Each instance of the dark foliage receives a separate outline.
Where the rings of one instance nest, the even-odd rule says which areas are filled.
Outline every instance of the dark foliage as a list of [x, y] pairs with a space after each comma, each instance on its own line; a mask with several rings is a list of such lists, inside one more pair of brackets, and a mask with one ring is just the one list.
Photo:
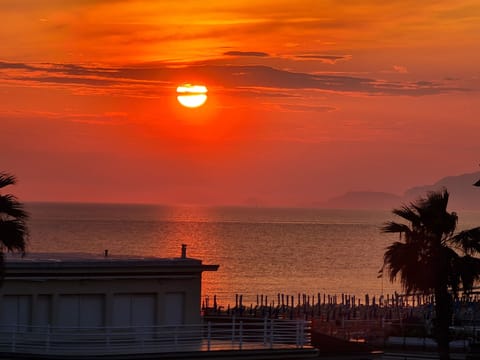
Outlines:
[[393, 210], [394, 214], [405, 220], [407, 224], [390, 221], [384, 224], [382, 231], [386, 233], [396, 233], [400, 234], [400, 240], [387, 247], [384, 257], [384, 265], [381, 273], [386, 273], [392, 282], [398, 277], [406, 293], [433, 293], [435, 297], [435, 307], [436, 317], [434, 334], [437, 341], [441, 358], [445, 359], [449, 358], [449, 328], [452, 311], [452, 301], [461, 289], [466, 292], [471, 291], [475, 281], [480, 280], [480, 260], [474, 256], [480, 253], [480, 227], [460, 232], [455, 234], [458, 218], [456, 213], [447, 211], [449, 195], [446, 189], [438, 192], [429, 192], [426, 197], [401, 208]]
[[[23, 255], [25, 252], [28, 235], [28, 229], [27, 225], [28, 215], [23, 206], [16, 197], [10, 194], [0, 194], [0, 265], [1, 277], [3, 280], [4, 262], [4, 255], [5, 251], [10, 252], [19, 252]], [[7, 186], [16, 184], [16, 178], [10, 174], [0, 173], [0, 190]]]

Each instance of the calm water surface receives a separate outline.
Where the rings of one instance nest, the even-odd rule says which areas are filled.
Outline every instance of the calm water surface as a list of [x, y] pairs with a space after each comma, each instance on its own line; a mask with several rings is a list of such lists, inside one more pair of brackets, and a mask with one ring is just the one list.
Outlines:
[[[188, 244], [188, 256], [202, 259], [204, 263], [221, 265], [218, 272], [204, 272], [203, 295], [217, 295], [221, 304], [234, 303], [236, 293], [244, 295], [244, 303], [255, 302], [257, 293], [275, 297], [279, 292], [290, 295], [323, 293], [334, 294], [346, 293], [361, 296], [367, 293], [374, 295], [399, 291], [399, 286], [377, 277], [378, 271], [381, 267], [384, 250], [398, 236], [382, 234], [378, 231], [384, 221], [395, 219], [388, 211], [218, 207], [172, 207], [149, 205], [63, 204], [32, 203], [27, 206], [31, 214], [31, 237], [29, 247], [29, 252], [79, 252], [102, 253], [106, 248], [112, 254], [150, 255], [162, 257], [179, 257], [182, 243]], [[480, 222], [480, 212], [460, 213], [460, 228], [478, 226]]]

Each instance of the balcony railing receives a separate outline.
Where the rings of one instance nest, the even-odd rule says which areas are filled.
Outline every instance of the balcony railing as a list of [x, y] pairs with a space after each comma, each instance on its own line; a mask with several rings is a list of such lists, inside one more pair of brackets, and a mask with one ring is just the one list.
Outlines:
[[310, 344], [310, 323], [305, 321], [276, 320], [266, 319], [262, 321], [256, 321], [237, 319], [233, 322], [210, 322], [194, 325], [140, 327], [98, 327], [94, 328], [74, 327], [63, 327], [9, 326], [0, 326], [0, 353], [56, 355], [68, 354], [81, 355], [155, 353], [170, 352], [230, 350], [259, 349], [302, 348]]

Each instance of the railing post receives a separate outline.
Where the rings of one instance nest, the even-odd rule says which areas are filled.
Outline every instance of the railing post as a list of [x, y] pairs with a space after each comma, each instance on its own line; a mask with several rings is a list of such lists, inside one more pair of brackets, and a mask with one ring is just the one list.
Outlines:
[[305, 340], [305, 320], [301, 320], [300, 327], [300, 336], [301, 334], [300, 343], [300, 348], [304, 348], [303, 347]]
[[242, 350], [243, 336], [243, 321], [240, 321], [239, 334], [239, 349]]
[[110, 342], [110, 336], [111, 330], [110, 332], [110, 327], [107, 327], [106, 330], [106, 347], [109, 352], [111, 351]]
[[209, 321], [207, 325], [207, 348], [209, 352], [211, 349], [211, 322]]
[[264, 319], [264, 333], [263, 340], [263, 344], [265, 347], [267, 343], [268, 331], [267, 333], [268, 329], [268, 320], [266, 316]]
[[12, 340], [11, 349], [12, 353], [15, 353], [16, 345], [16, 334], [17, 332], [16, 327], [12, 332]]
[[270, 349], [274, 348], [273, 347], [274, 341], [274, 319], [271, 319], [270, 322]]
[[141, 340], [141, 347], [142, 351], [144, 351], [145, 345], [145, 333], [144, 329], [142, 332], [142, 328], [140, 328]]
[[175, 350], [177, 350], [178, 342], [178, 326], [175, 326], [174, 329], [174, 346]]
[[47, 324], [46, 331], [45, 348], [47, 354], [51, 353], [50, 352], [50, 339], [51, 333], [50, 324]]
[[298, 320], [296, 322], [296, 335], [295, 333], [296, 339], [296, 347], [299, 348], [300, 346], [300, 324]]

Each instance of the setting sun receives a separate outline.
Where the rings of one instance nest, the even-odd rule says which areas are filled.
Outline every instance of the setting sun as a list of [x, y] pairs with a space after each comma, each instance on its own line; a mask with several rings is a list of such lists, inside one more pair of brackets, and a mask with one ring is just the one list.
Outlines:
[[177, 99], [181, 105], [190, 108], [196, 108], [202, 105], [206, 102], [207, 98], [207, 90], [206, 86], [202, 85], [183, 84], [177, 87]]

